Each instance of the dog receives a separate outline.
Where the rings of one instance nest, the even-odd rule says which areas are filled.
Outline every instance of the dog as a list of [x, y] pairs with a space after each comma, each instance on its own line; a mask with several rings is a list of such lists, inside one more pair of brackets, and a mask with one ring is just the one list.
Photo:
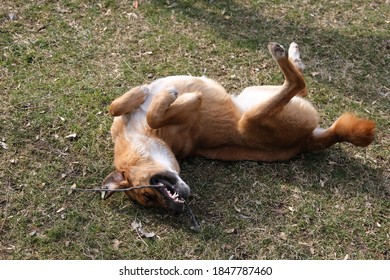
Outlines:
[[328, 128], [320, 128], [318, 113], [311, 103], [304, 99], [307, 94], [299, 48], [296, 43], [291, 43], [287, 52], [279, 43], [269, 43], [268, 49], [284, 75], [284, 84], [277, 86], [254, 86], [246, 88], [237, 96], [229, 95], [219, 83], [206, 77], [172, 76], [158, 79], [150, 84], [133, 88], [112, 102], [109, 108], [110, 114], [115, 117], [111, 129], [111, 133], [114, 143], [114, 162], [116, 170], [107, 176], [103, 182], [103, 198], [109, 198], [115, 190], [148, 185], [157, 185], [161, 188], [140, 188], [124, 191], [129, 198], [145, 206], [162, 207], [177, 212], [182, 212], [184, 203], [190, 194], [190, 188], [179, 176], [180, 169], [177, 159], [193, 156], [197, 156], [226, 161], [263, 161], [267, 162], [286, 161], [302, 153], [323, 150], [339, 142], [348, 142], [364, 148], [374, 140], [375, 122], [359, 118], [351, 113], [344, 113]]

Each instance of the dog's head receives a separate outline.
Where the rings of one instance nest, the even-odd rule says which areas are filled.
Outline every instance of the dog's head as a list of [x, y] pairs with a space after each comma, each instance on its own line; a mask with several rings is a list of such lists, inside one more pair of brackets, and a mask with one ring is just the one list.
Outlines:
[[126, 188], [125, 194], [132, 200], [144, 206], [156, 207], [160, 207], [177, 212], [182, 212], [184, 207], [185, 200], [189, 198], [190, 188], [179, 176], [179, 166], [175, 157], [167, 145], [162, 141], [154, 137], [145, 137], [133, 139], [126, 137], [117, 137], [115, 141], [115, 164], [117, 171], [113, 172], [106, 177], [103, 182], [103, 193], [102, 197], [105, 199], [111, 196], [117, 190]]

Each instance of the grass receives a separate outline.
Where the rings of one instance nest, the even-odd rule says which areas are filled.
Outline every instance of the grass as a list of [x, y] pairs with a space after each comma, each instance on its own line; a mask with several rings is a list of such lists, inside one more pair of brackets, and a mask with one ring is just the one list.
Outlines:
[[[140, 1], [136, 10], [130, 1], [88, 1], [74, 0], [52, 1], [16, 1], [1, 1], [0, 8], [0, 45], [2, 50], [0, 64], [0, 187], [0, 259], [351, 259], [389, 259], [390, 232], [389, 221], [390, 198], [389, 179], [390, 140], [389, 135], [389, 45], [388, 22], [389, 6], [382, 1], [277, 1]], [[112, 118], [107, 114], [107, 107], [113, 99], [132, 87], [164, 76], [178, 74], [206, 75], [219, 81], [232, 93], [239, 93], [246, 85], [282, 83], [282, 76], [265, 48], [268, 41], [278, 41], [286, 46], [292, 41], [297, 41], [301, 47], [306, 65], [306, 80], [310, 88], [309, 98], [318, 109], [324, 126], [330, 125], [335, 118], [347, 110], [377, 121], [377, 140], [364, 150], [343, 143], [318, 154], [305, 154], [285, 163], [221, 162], [197, 158], [181, 161], [182, 175], [192, 188], [193, 196], [190, 204], [202, 225], [202, 232], [196, 233], [191, 230], [191, 222], [186, 215], [173, 216], [156, 209], [145, 209], [132, 204], [122, 195], [116, 195], [107, 201], [101, 201], [97, 195], [81, 193], [67, 194], [70, 187], [92, 188], [99, 185], [105, 176], [113, 170], [113, 146], [109, 133]], [[144, 231], [156, 233], [155, 239], [143, 238], [130, 226], [133, 221], [141, 222]]]

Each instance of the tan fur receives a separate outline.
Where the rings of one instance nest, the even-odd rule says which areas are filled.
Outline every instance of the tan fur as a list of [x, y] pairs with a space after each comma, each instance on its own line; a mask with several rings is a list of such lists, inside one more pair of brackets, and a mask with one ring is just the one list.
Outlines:
[[[324, 149], [338, 142], [346, 141], [358, 146], [366, 146], [373, 141], [375, 124], [371, 121], [360, 119], [349, 113], [344, 114], [328, 129], [318, 128], [318, 114], [314, 107], [307, 101], [302, 98], [307, 92], [297, 45], [293, 43], [290, 47], [291, 56], [277, 43], [269, 43], [269, 51], [283, 72], [286, 81], [280, 86], [263, 86], [249, 87], [236, 97], [229, 95], [221, 85], [214, 81], [203, 77], [178, 76], [164, 78], [142, 87], [136, 87], [114, 101], [110, 107], [110, 113], [115, 116], [111, 131], [115, 146], [115, 166], [117, 171], [109, 175], [105, 181], [108, 189], [151, 184], [154, 175], [170, 172], [168, 176], [179, 194], [187, 195], [187, 186], [179, 177], [179, 166], [175, 157], [201, 156], [209, 158], [227, 160], [285, 161], [303, 152]], [[127, 192], [128, 196], [144, 205], [174, 208], [177, 203], [170, 202], [157, 190], [151, 188]]]

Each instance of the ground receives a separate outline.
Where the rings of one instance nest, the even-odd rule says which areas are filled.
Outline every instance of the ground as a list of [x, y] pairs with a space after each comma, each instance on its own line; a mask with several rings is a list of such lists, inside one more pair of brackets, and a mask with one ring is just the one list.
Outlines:
[[[298, 1], [232, 1], [86, 1], [78, 0], [44, 1], [5, 0], [0, 3], [0, 160], [0, 259], [389, 259], [390, 237], [389, 225], [390, 89], [389, 74], [390, 38], [388, 29], [390, 9], [387, 1]], [[201, 224], [201, 232], [191, 230], [192, 222], [187, 215], [171, 215], [160, 210], [143, 208], [132, 204], [120, 193], [103, 202], [96, 193], [69, 192], [71, 187], [90, 188], [99, 186], [106, 175], [113, 170], [113, 145], [108, 132], [112, 121], [107, 109], [112, 100], [134, 86], [146, 83], [160, 77], [179, 74], [206, 75], [222, 83], [230, 93], [235, 94], [247, 86], [265, 84], [280, 84], [283, 77], [266, 49], [268, 41], [276, 41], [287, 47], [293, 40], [300, 45], [309, 92], [308, 98], [319, 110], [322, 126], [329, 126], [342, 112], [351, 111], [377, 122], [376, 142], [366, 148], [358, 148], [348, 144], [339, 144], [321, 153], [301, 155], [285, 163], [222, 162], [196, 158], [181, 161], [182, 175], [193, 191], [189, 204]]]

